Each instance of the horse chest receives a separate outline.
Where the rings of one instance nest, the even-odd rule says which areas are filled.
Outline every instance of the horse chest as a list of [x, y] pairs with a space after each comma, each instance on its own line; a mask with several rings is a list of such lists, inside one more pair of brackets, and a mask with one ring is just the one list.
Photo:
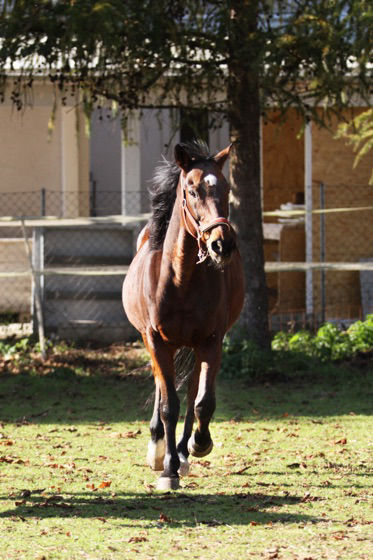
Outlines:
[[216, 330], [218, 322], [224, 321], [224, 317], [227, 311], [224, 282], [222, 277], [218, 277], [209, 282], [200, 278], [197, 291], [193, 281], [193, 289], [188, 290], [187, 288], [180, 289], [172, 285], [165, 286], [164, 290], [159, 293], [159, 298], [155, 307], [154, 324], [165, 340], [179, 344], [192, 344], [209, 336]]

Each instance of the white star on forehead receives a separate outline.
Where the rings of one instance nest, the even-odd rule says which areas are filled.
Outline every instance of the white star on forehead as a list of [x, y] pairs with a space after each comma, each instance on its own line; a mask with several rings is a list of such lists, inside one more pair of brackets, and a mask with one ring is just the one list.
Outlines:
[[212, 174], [209, 174], [204, 177], [204, 179], [205, 183], [211, 186], [215, 186], [217, 183], [217, 178], [216, 176]]

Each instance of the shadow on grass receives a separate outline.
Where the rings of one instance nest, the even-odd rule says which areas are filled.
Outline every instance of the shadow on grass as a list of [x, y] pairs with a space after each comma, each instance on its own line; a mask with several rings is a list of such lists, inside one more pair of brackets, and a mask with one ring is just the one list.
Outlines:
[[[360, 477], [366, 479], [373, 476], [372, 470], [369, 466], [365, 468], [360, 467], [359, 471], [355, 469], [350, 469], [349, 475], [355, 477]], [[261, 473], [263, 476], [276, 477], [282, 477], [286, 478], [289, 474], [289, 471], [276, 471], [262, 470]], [[349, 482], [345, 484], [337, 483], [339, 484], [334, 484], [328, 481], [328, 489], [339, 488], [351, 489], [351, 483]], [[353, 486], [355, 490], [360, 489], [371, 488], [371, 481], [367, 482], [367, 484], [362, 484], [355, 480]], [[328, 472], [330, 468], [346, 468], [346, 464], [329, 464], [324, 470], [324, 472]], [[323, 474], [322, 468], [318, 470], [307, 470], [307, 475], [319, 476]], [[282, 480], [281, 485], [283, 487], [292, 487], [294, 483], [287, 483]], [[325, 488], [325, 484], [317, 485], [314, 481], [311, 485], [315, 488]], [[299, 470], [297, 474], [302, 475], [302, 474]]]
[[87, 377], [76, 375], [70, 370], [61, 370], [46, 376], [26, 375], [10, 375], [1, 377], [0, 394], [0, 421], [11, 423], [23, 423], [27, 422], [43, 424], [57, 423], [66, 424], [73, 424], [95, 422], [111, 422], [143, 420], [151, 417], [151, 407], [146, 404], [153, 390], [153, 382], [150, 376], [104, 376], [94, 375]]
[[[215, 495], [217, 494], [195, 494], [183, 493], [181, 488], [180, 493], [156, 494], [137, 493], [133, 494], [117, 494], [113, 497], [107, 493], [93, 499], [92, 493], [67, 493], [62, 496], [52, 496], [48, 498], [32, 495], [22, 502], [17, 502], [15, 507], [1, 513], [0, 518], [18, 518], [24, 522], [29, 518], [90, 518], [105, 521], [112, 519], [123, 520], [128, 527], [133, 527], [135, 521], [147, 521], [146, 527], [165, 526], [195, 526], [199, 524], [214, 526], [231, 524], [240, 525], [255, 525], [326, 522], [326, 519], [297, 513], [265, 511], [272, 507], [278, 509], [303, 502], [301, 497], [288, 495], [283, 496], [254, 493]], [[9, 497], [0, 496], [0, 501], [9, 500]]]
[[[28, 375], [0, 375], [0, 421], [11, 423], [29, 422], [43, 424], [59, 423], [64, 424], [76, 424], [102, 421], [107, 423], [125, 421], [148, 420], [151, 416], [151, 397], [153, 389], [153, 382], [150, 375], [106, 376], [93, 375], [88, 377], [76, 375], [73, 370], [56, 370], [47, 376]], [[242, 380], [219, 380], [217, 391], [217, 409], [214, 420], [219, 422], [232, 419], [254, 421], [266, 418], [280, 418], [286, 416], [324, 417], [351, 413], [365, 415], [372, 413], [373, 381], [371, 373], [357, 371], [327, 380], [314, 380], [298, 378], [286, 383], [272, 383], [250, 386]], [[181, 394], [182, 406], [186, 398]]]

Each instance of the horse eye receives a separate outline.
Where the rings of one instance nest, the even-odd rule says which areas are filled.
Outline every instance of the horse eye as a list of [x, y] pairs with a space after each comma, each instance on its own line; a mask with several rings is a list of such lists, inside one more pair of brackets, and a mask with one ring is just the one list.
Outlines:
[[188, 191], [191, 197], [195, 198], [197, 197], [197, 193], [192, 189], [189, 189]]

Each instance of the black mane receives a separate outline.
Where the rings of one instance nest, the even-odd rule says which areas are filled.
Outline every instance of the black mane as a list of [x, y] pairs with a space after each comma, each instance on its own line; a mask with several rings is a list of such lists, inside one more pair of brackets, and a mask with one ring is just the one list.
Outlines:
[[[152, 214], [149, 223], [149, 239], [151, 249], [156, 250], [162, 247], [169, 223], [176, 198], [176, 189], [179, 181], [180, 169], [175, 162], [170, 162], [164, 158], [160, 165], [156, 167], [155, 172], [149, 190]], [[181, 144], [181, 145], [187, 152], [190, 158], [196, 162], [207, 161], [213, 158], [209, 151], [207, 144], [200, 140]]]

